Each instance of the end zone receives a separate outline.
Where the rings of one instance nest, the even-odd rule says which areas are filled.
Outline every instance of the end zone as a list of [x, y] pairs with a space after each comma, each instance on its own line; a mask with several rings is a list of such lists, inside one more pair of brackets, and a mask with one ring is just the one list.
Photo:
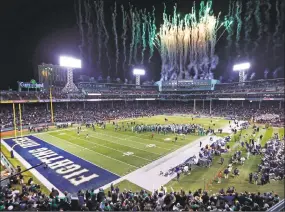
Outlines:
[[75, 193], [82, 189], [97, 189], [121, 177], [112, 173], [91, 163], [76, 156], [33, 136], [27, 136], [25, 137], [15, 139], [11, 138], [3, 140], [3, 144], [8, 148], [9, 152], [15, 144], [14, 153], [15, 157], [21, 161], [26, 168], [29, 168], [44, 162], [49, 166], [45, 169], [42, 165], [31, 171], [48, 189], [55, 188], [62, 192], [66, 190], [72, 193]]

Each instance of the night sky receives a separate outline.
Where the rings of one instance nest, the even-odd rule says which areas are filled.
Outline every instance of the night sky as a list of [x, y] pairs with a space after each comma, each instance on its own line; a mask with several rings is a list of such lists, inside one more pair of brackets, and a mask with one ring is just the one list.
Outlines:
[[[80, 56], [79, 50], [80, 38], [78, 27], [76, 23], [76, 18], [74, 6], [74, 0], [3, 0], [0, 9], [0, 17], [1, 31], [0, 35], [1, 45], [1, 55], [0, 60], [1, 68], [0, 89], [16, 88], [18, 81], [29, 81], [34, 78], [37, 80], [36, 74], [37, 66], [43, 62], [47, 63], [58, 64], [58, 57], [63, 54], [78, 57]], [[158, 0], [152, 1], [132, 0], [131, 3], [138, 8], [149, 8], [153, 5], [162, 12], [163, 10], [163, 2], [172, 7], [176, 1], [172, 0], [162, 1]], [[214, 12], [219, 11], [225, 11], [228, 7], [228, 0], [216, 0], [214, 3]], [[192, 5], [191, 0], [180, 0], [178, 4], [178, 8], [180, 12], [189, 12], [188, 8]], [[105, 1], [105, 12], [112, 14], [108, 7], [115, 2], [111, 1]], [[219, 44], [217, 51], [221, 51], [223, 44]], [[154, 76], [159, 76], [159, 65]], [[125, 0], [119, 0], [118, 5], [124, 2], [128, 2]]]
[[0, 33], [1, 47], [1, 68], [0, 89], [7, 89], [12, 86], [14, 89], [17, 85], [16, 81], [29, 81], [35, 77], [34, 73], [38, 64], [44, 62], [58, 64], [58, 55], [65, 53], [76, 56], [78, 56], [78, 40], [79, 38], [74, 10], [74, 5], [72, 0], [29, 0], [25, 1], [13, 0], [3, 0], [1, 6], [0, 20], [2, 28]]

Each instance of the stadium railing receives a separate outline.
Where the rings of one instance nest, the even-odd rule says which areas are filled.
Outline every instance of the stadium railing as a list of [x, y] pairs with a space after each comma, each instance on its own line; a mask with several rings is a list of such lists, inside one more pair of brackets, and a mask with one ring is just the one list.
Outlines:
[[279, 211], [284, 211], [285, 207], [285, 200], [283, 199], [269, 209], [266, 211], [270, 212]]

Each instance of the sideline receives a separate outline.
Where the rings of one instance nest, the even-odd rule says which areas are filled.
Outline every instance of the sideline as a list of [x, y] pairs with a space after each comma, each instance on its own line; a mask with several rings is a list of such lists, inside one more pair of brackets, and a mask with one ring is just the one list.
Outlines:
[[[208, 141], [211, 136], [205, 136], [201, 138], [196, 140], [195, 140], [188, 144], [165, 155], [149, 164], [130, 173], [102, 187], [104, 189], [108, 188], [113, 184], [117, 184], [123, 181], [123, 180], [127, 180], [149, 191], [153, 191], [153, 189], [157, 189], [166, 184], [177, 176], [175, 175], [169, 176], [167, 177], [163, 176], [159, 176], [159, 172], [162, 171], [164, 172], [171, 168], [176, 166], [180, 164], [190, 157], [194, 155], [199, 156], [200, 144], [200, 140], [205, 145], [211, 143], [220, 138], [220, 137], [216, 136], [212, 136], [213, 140], [212, 142]], [[230, 132], [230, 128], [228, 124], [223, 127], [223, 132]], [[239, 124], [243, 123], [243, 121], [239, 121]], [[100, 190], [97, 188], [96, 192]], [[150, 179], [152, 180], [145, 180]]]

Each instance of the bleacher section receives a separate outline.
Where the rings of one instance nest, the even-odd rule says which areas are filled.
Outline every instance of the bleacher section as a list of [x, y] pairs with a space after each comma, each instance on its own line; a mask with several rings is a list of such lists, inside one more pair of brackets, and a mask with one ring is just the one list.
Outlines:
[[[76, 94], [66, 94], [59, 92], [53, 91], [52, 94], [54, 101], [75, 101], [79, 99], [83, 100], [98, 99], [137, 100], [136, 99], [168, 100], [187, 101], [195, 99], [236, 100], [247, 100], [251, 101], [272, 100], [284, 101], [284, 79], [275, 79], [273, 80], [261, 80], [246, 82], [245, 81], [241, 87], [241, 83], [224, 83], [218, 84], [218, 81], [208, 80], [198, 81], [195, 83], [186, 81], [180, 82], [176, 81], [176, 85], [173, 81], [162, 83], [162, 88], [160, 92], [158, 86], [143, 85], [139, 86], [131, 84], [99, 83], [79, 83], [78, 86], [81, 92]], [[27, 92], [1, 91], [1, 103], [11, 103], [11, 100], [30, 102], [46, 102], [50, 100], [50, 95], [48, 91], [44, 92], [37, 92], [33, 91]]]

